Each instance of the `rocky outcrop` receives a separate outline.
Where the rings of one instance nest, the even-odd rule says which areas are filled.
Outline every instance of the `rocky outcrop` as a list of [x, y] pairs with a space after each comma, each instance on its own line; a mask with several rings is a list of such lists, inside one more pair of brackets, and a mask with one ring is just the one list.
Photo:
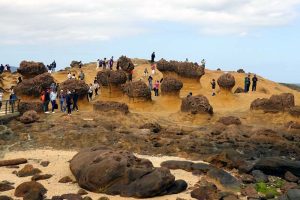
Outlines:
[[184, 170], [189, 172], [206, 173], [211, 169], [214, 167], [210, 165], [205, 163], [196, 163], [189, 161], [183, 161], [169, 160], [161, 163], [161, 166], [169, 169], [176, 170], [174, 169], [179, 169]]
[[20, 100], [19, 106], [19, 110], [20, 114], [23, 114], [28, 111], [33, 110], [38, 113], [42, 113], [43, 111], [43, 103], [40, 101], [30, 101], [22, 100], [21, 102]]
[[97, 101], [97, 102], [93, 104], [93, 110], [97, 112], [104, 112], [115, 111], [120, 112], [125, 114], [129, 113], [129, 109], [127, 104], [123, 103], [116, 102], [110, 101]]
[[25, 124], [33, 123], [37, 121], [38, 119], [39, 121], [39, 117], [36, 111], [32, 110], [28, 110], [30, 111], [26, 111], [20, 118], [20, 121]]
[[73, 68], [77, 67], [81, 67], [79, 66], [83, 64], [82, 63], [81, 61], [72, 61], [70, 64], [71, 67]]
[[244, 89], [240, 87], [236, 88], [236, 89], [234, 93], [236, 94], [240, 93], [244, 93]]
[[160, 132], [162, 128], [161, 128], [160, 124], [156, 123], [147, 123], [139, 127], [141, 129], [147, 129], [152, 130], [150, 131], [154, 133], [158, 133]]
[[3, 181], [1, 182], [0, 183], [0, 192], [9, 191], [9, 190], [13, 190], [14, 188], [11, 183]]
[[207, 113], [209, 114], [213, 114], [213, 108], [209, 103], [208, 99], [204, 96], [202, 95], [199, 95], [195, 96], [187, 97], [182, 100], [181, 109], [182, 112], [190, 112], [193, 114], [203, 114]]
[[237, 72], [240, 73], [245, 73], [244, 69], [238, 69]]
[[23, 61], [20, 63], [20, 67], [17, 70], [18, 74], [19, 73], [26, 79], [32, 78], [36, 76], [44, 73], [47, 72], [47, 69], [44, 64], [40, 62], [27, 61]]
[[290, 115], [291, 115], [295, 117], [300, 117], [300, 106], [293, 106], [295, 107], [291, 107], [289, 110]]
[[252, 102], [250, 107], [252, 111], [253, 110], [262, 110], [265, 112], [279, 112], [289, 110], [289, 109], [294, 107], [295, 106], [294, 95], [290, 93], [283, 93], [279, 95], [272, 95], [269, 99], [265, 98], [261, 99], [257, 99]]
[[80, 97], [86, 97], [87, 93], [88, 93], [89, 87], [84, 81], [80, 80], [67, 80], [63, 82], [59, 85], [59, 90], [63, 90], [65, 93], [68, 90], [72, 91], [75, 90], [77, 90], [76, 91]]
[[99, 71], [97, 74], [97, 80], [100, 85], [105, 86], [113, 85], [116, 86], [123, 84], [125, 84], [127, 80], [127, 76], [125, 72], [120, 70], [115, 71], [109, 70], [105, 70], [103, 71]]
[[[175, 181], [175, 177], [170, 173], [169, 169], [163, 168], [154, 168], [152, 164], [149, 160], [137, 158], [131, 153], [127, 151], [121, 151], [111, 150], [101, 146], [81, 150], [78, 154], [73, 157], [70, 163], [70, 168], [78, 183], [81, 187], [90, 191], [103, 193], [111, 195], [119, 195], [129, 197], [144, 198], [157, 196], [175, 192], [173, 191], [180, 192], [186, 188], [183, 188], [179, 191], [176, 189], [182, 185]], [[106, 173], [97, 173], [102, 171]]]
[[157, 69], [163, 73], [166, 72], [173, 72], [183, 77], [196, 79], [200, 79], [205, 73], [205, 71], [204, 67], [203, 67], [191, 62], [187, 62], [169, 61], [169, 62], [163, 59], [161, 59], [157, 64]]
[[23, 96], [21, 95], [30, 96], [39, 97], [41, 92], [46, 89], [51, 87], [49, 86], [54, 82], [54, 78], [49, 73], [45, 73], [40, 75], [34, 77], [34, 78], [23, 80], [22, 82], [15, 86], [14, 90], [18, 97], [19, 96]]
[[143, 100], [151, 100], [151, 91], [150, 91], [148, 86], [142, 81], [137, 81], [135, 82], [129, 82], [123, 85], [122, 84], [122, 88], [124, 92], [127, 96], [131, 98], [135, 98]]
[[240, 125], [241, 123], [240, 119], [238, 117], [230, 116], [226, 116], [228, 117], [223, 117], [219, 118], [218, 122], [223, 124], [226, 125], [234, 125], [232, 124], [236, 125]]
[[222, 75], [218, 78], [217, 82], [220, 88], [224, 90], [231, 91], [232, 89], [235, 85], [235, 80], [234, 76], [229, 73], [227, 73]]
[[118, 60], [118, 64], [120, 68], [126, 72], [130, 73], [134, 68], [134, 65], [130, 58], [128, 58], [125, 56], [121, 56]]
[[170, 94], [173, 95], [171, 94], [179, 95], [181, 88], [182, 90], [183, 84], [181, 81], [171, 77], [165, 77], [161, 85], [161, 93], [164, 95]]
[[0, 125], [0, 140], [8, 141], [14, 138], [15, 136], [14, 132], [9, 128], [8, 127], [4, 125]]

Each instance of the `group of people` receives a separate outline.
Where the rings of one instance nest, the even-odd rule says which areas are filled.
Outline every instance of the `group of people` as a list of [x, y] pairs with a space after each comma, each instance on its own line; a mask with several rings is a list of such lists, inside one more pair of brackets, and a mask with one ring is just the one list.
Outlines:
[[9, 64], [3, 65], [2, 63], [0, 66], [0, 74], [1, 74], [5, 71], [9, 71], [10, 73], [11, 69], [11, 68]]
[[[72, 74], [70, 70], [67, 75], [67, 80], [76, 80], [77, 79], [75, 74]], [[78, 80], [84, 80], [85, 79], [85, 75], [83, 71], [81, 70], [79, 75], [78, 76]]]
[[[247, 93], [250, 91], [251, 81], [251, 75], [249, 74], [245, 77], [244, 86], [244, 92]], [[252, 90], [253, 92], [256, 91], [257, 84], [258, 80], [257, 75], [256, 77], [255, 73], [252, 79]]]
[[105, 69], [108, 67], [111, 71], [112, 70], [114, 62], [114, 57], [112, 56], [108, 61], [107, 58], [102, 59], [104, 60], [101, 59], [97, 59], [97, 69], [101, 68], [102, 66], [104, 70]]
[[[15, 103], [18, 99], [17, 96], [14, 91], [13, 87], [11, 87], [10, 92], [9, 100], [9, 104], [8, 111], [11, 111], [13, 114], [15, 107]], [[0, 90], [0, 110], [1, 112], [2, 108], [3, 103], [2, 103], [4, 95], [4, 91], [2, 90]]]
[[56, 64], [55, 60], [49, 65], [47, 65], [48, 71], [48, 73], [50, 73], [54, 72], [56, 68]]

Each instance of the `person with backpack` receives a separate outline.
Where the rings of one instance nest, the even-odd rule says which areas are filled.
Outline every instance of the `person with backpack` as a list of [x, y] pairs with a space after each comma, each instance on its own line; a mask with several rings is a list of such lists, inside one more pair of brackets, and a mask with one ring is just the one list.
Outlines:
[[52, 113], [55, 113], [54, 110], [57, 109], [56, 99], [57, 97], [57, 92], [55, 90], [51, 90], [50, 95], [50, 99], [52, 107]]
[[74, 88], [72, 96], [73, 102], [73, 111], [75, 111], [75, 108], [78, 113], [79, 111], [77, 103], [79, 98], [79, 96], [76, 90]]
[[256, 75], [254, 73], [254, 77], [252, 79], [252, 91], [256, 91], [257, 83], [258, 80]]
[[61, 90], [59, 95], [60, 107], [61, 112], [65, 112], [66, 108], [65, 107], [65, 96], [63, 92], [63, 90]]
[[68, 90], [67, 89], [66, 102], [68, 115], [70, 116], [72, 111], [71, 109], [72, 101], [71, 92]]
[[211, 85], [212, 87], [212, 96], [213, 96], [217, 95], [215, 93], [216, 84], [215, 79], [212, 79]]

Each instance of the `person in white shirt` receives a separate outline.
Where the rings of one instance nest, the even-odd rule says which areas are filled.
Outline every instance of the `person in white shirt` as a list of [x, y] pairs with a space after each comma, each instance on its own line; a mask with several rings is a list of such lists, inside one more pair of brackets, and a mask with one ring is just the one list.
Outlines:
[[72, 75], [70, 71], [67, 76], [68, 80], [72, 79]]
[[52, 90], [50, 93], [50, 97], [52, 108], [52, 113], [55, 113], [54, 110], [56, 106], [56, 104], [57, 92]]

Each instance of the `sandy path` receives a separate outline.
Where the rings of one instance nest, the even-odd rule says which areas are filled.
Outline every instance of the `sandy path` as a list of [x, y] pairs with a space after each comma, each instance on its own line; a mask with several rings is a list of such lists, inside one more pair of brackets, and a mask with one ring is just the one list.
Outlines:
[[[57, 182], [64, 176], [69, 176], [75, 180], [75, 179], [70, 170], [68, 161], [77, 153], [72, 151], [44, 150], [38, 149], [40, 150], [33, 150], [13, 152], [9, 152], [5, 154], [4, 159], [23, 158], [27, 158], [34, 167], [39, 168], [42, 172], [42, 174], [51, 174], [54, 176], [47, 180], [38, 181], [41, 183], [48, 189], [47, 198], [51, 198], [52, 196], [65, 194], [68, 193], [76, 193], [80, 189], [77, 184], [69, 183], [65, 184]], [[22, 183], [31, 179], [31, 177], [27, 177], [21, 178], [11, 173], [17, 169], [12, 169], [1, 167], [0, 170], [0, 181], [6, 180], [15, 183], [15, 187]], [[183, 179], [188, 182], [188, 187], [192, 187], [195, 183], [199, 181], [200, 177], [192, 175], [193, 174], [182, 170], [172, 170], [172, 174], [178, 179]], [[144, 158], [151, 160], [155, 167], [159, 167], [161, 162], [168, 160], [186, 160], [181, 158], [175, 157], [166, 157], [168, 156], [158, 157], [136, 155], [139, 157]], [[167, 200], [174, 200], [178, 197], [186, 199], [191, 199], [190, 194], [191, 191], [188, 190], [184, 192], [179, 194], [152, 198], [150, 199]], [[112, 200], [135, 199], [133, 198], [125, 198], [118, 196], [113, 196], [105, 195], [89, 192], [88, 196], [94, 199], [97, 199], [103, 196], [107, 196]], [[42, 167], [39, 163], [42, 161], [50, 161], [49, 167]], [[1, 193], [1, 195], [7, 195], [13, 197], [14, 190]], [[21, 169], [24, 165], [20, 165]]]

